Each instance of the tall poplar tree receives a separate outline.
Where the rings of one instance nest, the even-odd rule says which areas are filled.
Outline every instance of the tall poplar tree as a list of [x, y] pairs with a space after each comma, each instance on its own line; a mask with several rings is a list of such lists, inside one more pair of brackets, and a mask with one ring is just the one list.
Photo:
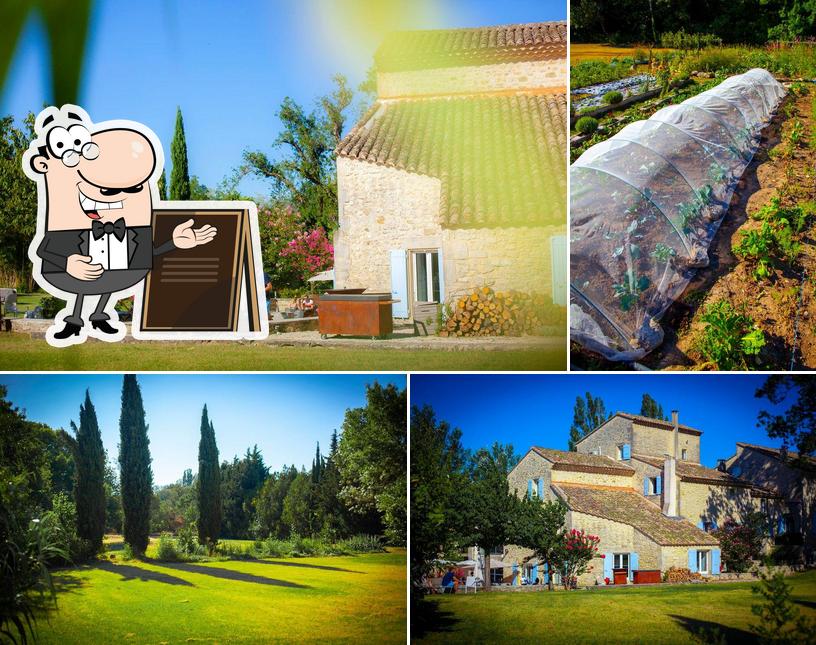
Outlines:
[[105, 478], [106, 459], [95, 410], [90, 398], [89, 391], [86, 390], [85, 402], [80, 407], [79, 420], [79, 428], [71, 421], [76, 438], [75, 449], [76, 483], [74, 490], [77, 515], [77, 534], [82, 538], [89, 541], [93, 552], [101, 550], [105, 527], [106, 511]]
[[570, 429], [569, 442], [569, 451], [576, 451], [576, 444], [584, 437], [604, 423], [612, 415], [607, 415], [606, 409], [603, 400], [599, 397], [594, 397], [587, 391], [585, 399], [581, 397], [576, 397], [576, 402], [574, 408], [574, 412], [573, 423]]
[[647, 417], [665, 421], [669, 420], [666, 416], [661, 405], [648, 393], [644, 393], [642, 396], [642, 401], [640, 414]]
[[182, 114], [180, 108], [177, 109], [174, 135], [171, 144], [171, 151], [172, 165], [170, 181], [170, 200], [189, 200], [191, 194], [186, 141]]
[[120, 436], [120, 451], [119, 455], [124, 539], [137, 554], [143, 554], [148, 546], [150, 521], [150, 508], [153, 481], [145, 415], [140, 388], [135, 375], [125, 374], [121, 399]]
[[212, 553], [220, 535], [222, 517], [221, 472], [219, 464], [219, 456], [215, 438], [214, 427], [208, 417], [206, 403], [202, 413], [198, 461], [199, 465], [198, 478], [198, 499], [199, 515], [198, 528], [199, 540]]
[[157, 183], [158, 185], [159, 195], [160, 199], [165, 200], [167, 199], [167, 186], [166, 171], [164, 168], [160, 177]]

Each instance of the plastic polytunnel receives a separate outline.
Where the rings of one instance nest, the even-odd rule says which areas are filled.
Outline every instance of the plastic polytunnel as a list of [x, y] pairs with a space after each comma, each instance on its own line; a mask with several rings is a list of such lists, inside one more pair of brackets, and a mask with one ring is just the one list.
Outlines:
[[696, 268], [708, 265], [708, 247], [729, 205], [734, 189], [757, 149], [762, 128], [768, 124], [785, 91], [768, 71], [753, 68], [677, 105], [666, 106], [646, 120], [629, 124], [611, 138], [588, 149], [571, 167], [570, 225], [571, 229], [571, 339], [612, 360], [637, 360], [662, 343], [663, 333], [657, 321], [687, 285]]

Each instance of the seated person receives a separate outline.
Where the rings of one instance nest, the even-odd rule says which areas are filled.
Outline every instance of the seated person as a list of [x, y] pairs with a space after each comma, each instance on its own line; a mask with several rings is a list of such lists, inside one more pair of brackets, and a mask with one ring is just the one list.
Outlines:
[[456, 582], [454, 573], [452, 568], [449, 568], [444, 575], [442, 579], [442, 586], [445, 593], [455, 593], [456, 587]]
[[304, 312], [305, 314], [310, 313], [314, 313], [315, 309], [315, 302], [312, 296], [310, 294], [303, 297], [300, 301], [300, 307]]

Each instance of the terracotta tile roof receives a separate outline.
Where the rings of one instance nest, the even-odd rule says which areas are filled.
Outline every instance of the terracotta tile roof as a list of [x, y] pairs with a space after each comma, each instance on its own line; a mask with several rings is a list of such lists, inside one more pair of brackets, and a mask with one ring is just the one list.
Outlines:
[[566, 57], [567, 31], [565, 22], [541, 22], [460, 29], [405, 31], [395, 32], [386, 37], [374, 55], [375, 65], [378, 71], [388, 72], [511, 62], [525, 60], [543, 60]]
[[[774, 458], [781, 460], [781, 450], [778, 448], [767, 447], [758, 445], [741, 442], [737, 442], [737, 446], [748, 448]], [[799, 459], [799, 453], [788, 450], [787, 453], [789, 459], [794, 461]], [[804, 459], [816, 465], [816, 457], [805, 456]]]
[[685, 519], [674, 519], [664, 516], [659, 507], [633, 490], [626, 488], [594, 487], [560, 483], [553, 484], [553, 488], [571, 510], [632, 526], [661, 546], [670, 546], [719, 545], [717, 539], [699, 529]]
[[558, 94], [517, 94], [512, 95], [453, 97], [378, 102], [361, 121], [341, 142], [336, 151], [339, 156], [374, 163], [440, 179], [442, 183], [440, 210], [441, 224], [448, 228], [462, 228], [558, 225], [566, 219], [566, 96]]
[[[664, 421], [640, 415], [622, 412], [616, 412], [614, 416], [619, 416], [636, 422], [640, 424], [668, 430], [673, 430], [673, 425], [671, 421]], [[678, 431], [690, 434], [701, 435], [703, 431], [682, 424], [678, 424]]]
[[[682, 481], [728, 485], [740, 487], [751, 487], [750, 483], [739, 479], [725, 472], [703, 466], [699, 464], [678, 459], [676, 467], [677, 474]], [[662, 468], [665, 460], [659, 457], [637, 454], [633, 454], [632, 457], [638, 460], [658, 468]]]
[[534, 446], [532, 450], [553, 463], [553, 469], [562, 470], [573, 470], [583, 472], [601, 472], [613, 474], [631, 475], [636, 471], [628, 465], [605, 456], [558, 450]]

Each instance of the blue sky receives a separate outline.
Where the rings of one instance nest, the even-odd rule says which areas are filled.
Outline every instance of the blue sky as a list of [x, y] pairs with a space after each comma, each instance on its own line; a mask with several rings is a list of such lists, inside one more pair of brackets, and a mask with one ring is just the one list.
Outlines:
[[[383, 33], [398, 28], [449, 28], [566, 19], [566, 1], [530, 0], [419, 0], [385, 3], [381, 0], [244, 0], [236, 3], [213, 0], [98, 0], [94, 3], [79, 99], [95, 121], [122, 117], [145, 123], [157, 133], [168, 155], [177, 104], [184, 114], [191, 173], [199, 176], [206, 185], [213, 186], [240, 164], [244, 148], [268, 150], [279, 129], [274, 113], [286, 95], [307, 106], [331, 89], [331, 76], [338, 72], [347, 76], [355, 88], [362, 81]], [[47, 49], [40, 20], [31, 20], [23, 32], [0, 101], [0, 112], [20, 118], [50, 101]], [[261, 180], [245, 180], [241, 188], [252, 197], [267, 190]]]
[[[314, 455], [316, 440], [328, 451], [332, 430], [340, 430], [346, 409], [365, 405], [365, 385], [377, 381], [382, 384], [393, 383], [404, 389], [406, 385], [405, 375], [239, 375], [153, 375], [138, 375], [145, 407], [155, 484], [168, 484], [180, 479], [185, 468], [196, 470], [201, 414], [205, 402], [214, 426], [221, 459], [229, 459], [257, 443], [268, 466], [277, 469], [286, 464], [309, 465]], [[8, 387], [8, 398], [33, 420], [68, 429], [70, 420], [78, 421], [79, 407], [84, 400], [85, 388], [90, 389], [105, 447], [114, 463], [117, 457], [122, 376], [93, 374], [44, 374], [40, 375], [1, 375], [0, 382]]]
[[411, 405], [432, 405], [438, 418], [462, 429], [464, 446], [473, 449], [499, 442], [512, 444], [521, 456], [533, 445], [566, 450], [576, 397], [588, 392], [603, 399], [608, 412], [618, 411], [639, 413], [642, 393], [650, 393], [661, 405], [668, 416], [673, 408], [678, 410], [680, 422], [703, 431], [701, 442], [701, 459], [704, 465], [716, 466], [716, 459], [734, 455], [736, 441], [772, 446], [780, 445], [779, 441], [769, 439], [763, 430], [756, 427], [757, 414], [762, 409], [774, 409], [766, 400], [754, 398], [755, 391], [765, 380], [765, 376], [741, 374], [617, 374], [610, 375], [411, 375]]

